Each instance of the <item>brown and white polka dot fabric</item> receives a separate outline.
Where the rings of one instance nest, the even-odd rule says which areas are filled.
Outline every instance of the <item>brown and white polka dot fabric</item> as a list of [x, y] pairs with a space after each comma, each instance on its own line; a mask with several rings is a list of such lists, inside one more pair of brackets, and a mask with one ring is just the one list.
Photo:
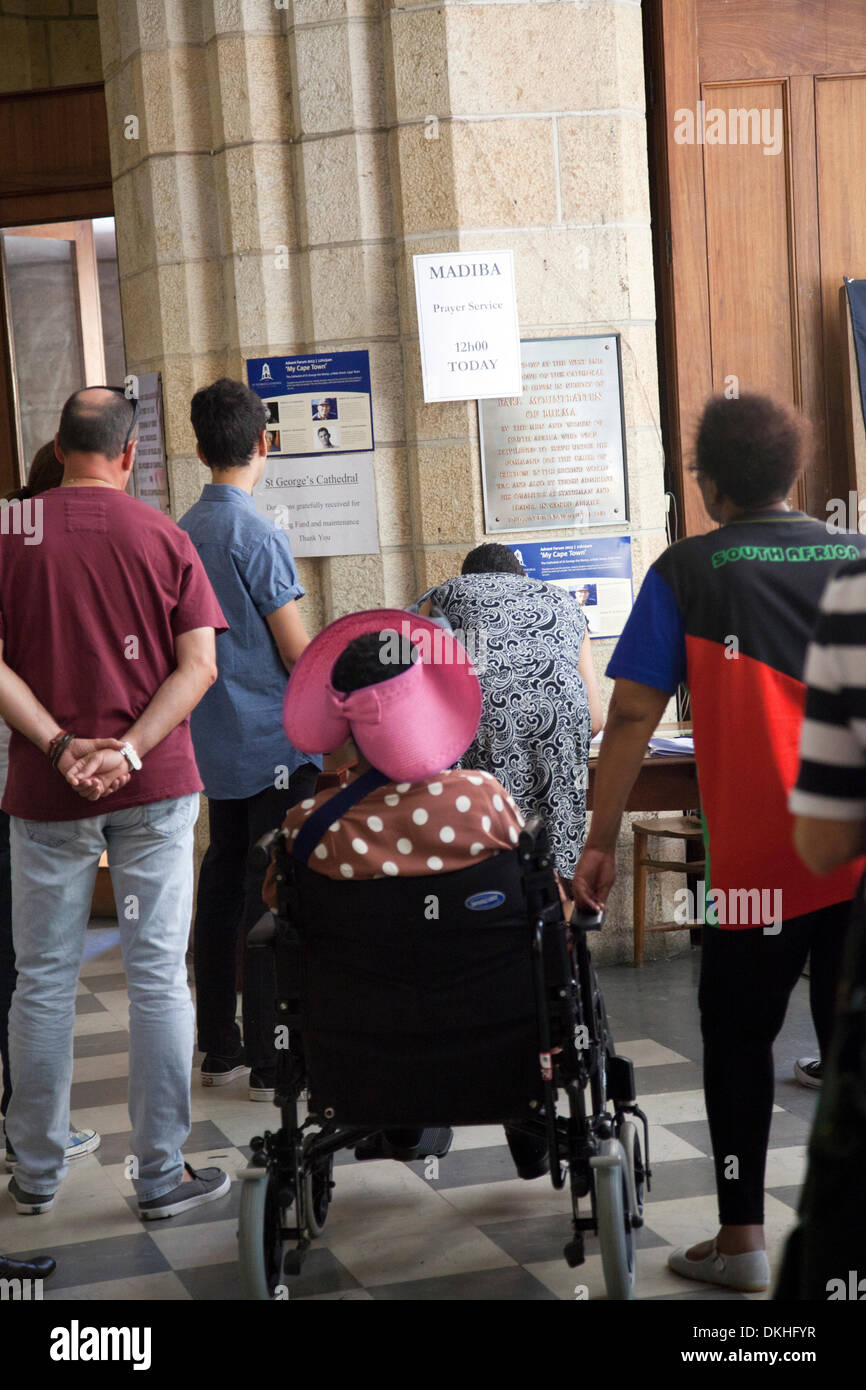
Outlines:
[[[523, 819], [513, 799], [493, 776], [480, 771], [447, 770], [416, 783], [388, 783], [378, 788], [330, 825], [309, 859], [309, 867], [335, 879], [417, 876], [456, 870], [516, 845]], [[294, 839], [309, 814], [335, 794], [328, 788], [289, 810], [284, 823]]]

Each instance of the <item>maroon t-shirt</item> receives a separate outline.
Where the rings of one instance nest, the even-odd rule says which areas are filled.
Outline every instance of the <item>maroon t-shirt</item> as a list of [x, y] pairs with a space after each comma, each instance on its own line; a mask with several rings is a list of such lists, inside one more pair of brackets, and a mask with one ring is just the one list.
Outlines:
[[[32, 501], [42, 503], [42, 540], [28, 545], [26, 535], [0, 534], [0, 629], [4, 659], [63, 728], [84, 737], [122, 737], [176, 666], [175, 639], [185, 632], [208, 626], [223, 632], [228, 626], [191, 539], [172, 520], [126, 493], [108, 487], [58, 487]], [[8, 778], [1, 808], [10, 815], [36, 821], [81, 819], [202, 790], [186, 718], [143, 758], [143, 770], [134, 773], [125, 787], [94, 803], [79, 796], [36, 746], [17, 731], [12, 731]]]

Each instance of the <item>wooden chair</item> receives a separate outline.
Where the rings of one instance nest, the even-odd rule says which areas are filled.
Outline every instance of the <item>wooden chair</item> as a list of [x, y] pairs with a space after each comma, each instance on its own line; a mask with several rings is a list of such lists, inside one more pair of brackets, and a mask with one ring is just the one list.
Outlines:
[[646, 923], [646, 897], [648, 876], [653, 873], [683, 873], [693, 880], [705, 873], [705, 861], [701, 859], [675, 861], [652, 858], [648, 852], [649, 837], [685, 841], [688, 849], [689, 842], [702, 841], [701, 820], [697, 817], [674, 817], [666, 816], [658, 819], [634, 821], [632, 826], [634, 837], [633, 901], [634, 907], [634, 964], [640, 967], [644, 961], [645, 936], [649, 932], [661, 932], [692, 929], [695, 924], [671, 921], [650, 924]]

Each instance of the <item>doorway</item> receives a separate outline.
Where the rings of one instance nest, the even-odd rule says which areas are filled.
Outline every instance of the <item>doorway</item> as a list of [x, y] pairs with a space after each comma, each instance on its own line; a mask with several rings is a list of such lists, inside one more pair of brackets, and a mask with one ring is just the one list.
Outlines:
[[30, 464], [39, 447], [54, 437], [64, 401], [81, 386], [124, 383], [125, 370], [114, 218], [97, 218], [0, 229], [0, 271], [4, 293], [8, 359], [11, 369], [15, 450], [13, 487], [25, 483]]

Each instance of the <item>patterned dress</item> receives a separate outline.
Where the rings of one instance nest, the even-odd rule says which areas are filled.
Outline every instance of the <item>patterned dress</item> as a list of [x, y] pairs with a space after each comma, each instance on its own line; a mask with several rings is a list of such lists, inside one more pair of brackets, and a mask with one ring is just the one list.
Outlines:
[[591, 732], [587, 693], [578, 669], [578, 659], [587, 628], [581, 606], [565, 591], [538, 580], [510, 574], [490, 573], [460, 576], [434, 589], [428, 597], [444, 614], [476, 664], [483, 691], [483, 709], [477, 736], [458, 766], [488, 771], [511, 793], [524, 816], [540, 815], [548, 827], [559, 873], [570, 879], [585, 840], [587, 769]]

